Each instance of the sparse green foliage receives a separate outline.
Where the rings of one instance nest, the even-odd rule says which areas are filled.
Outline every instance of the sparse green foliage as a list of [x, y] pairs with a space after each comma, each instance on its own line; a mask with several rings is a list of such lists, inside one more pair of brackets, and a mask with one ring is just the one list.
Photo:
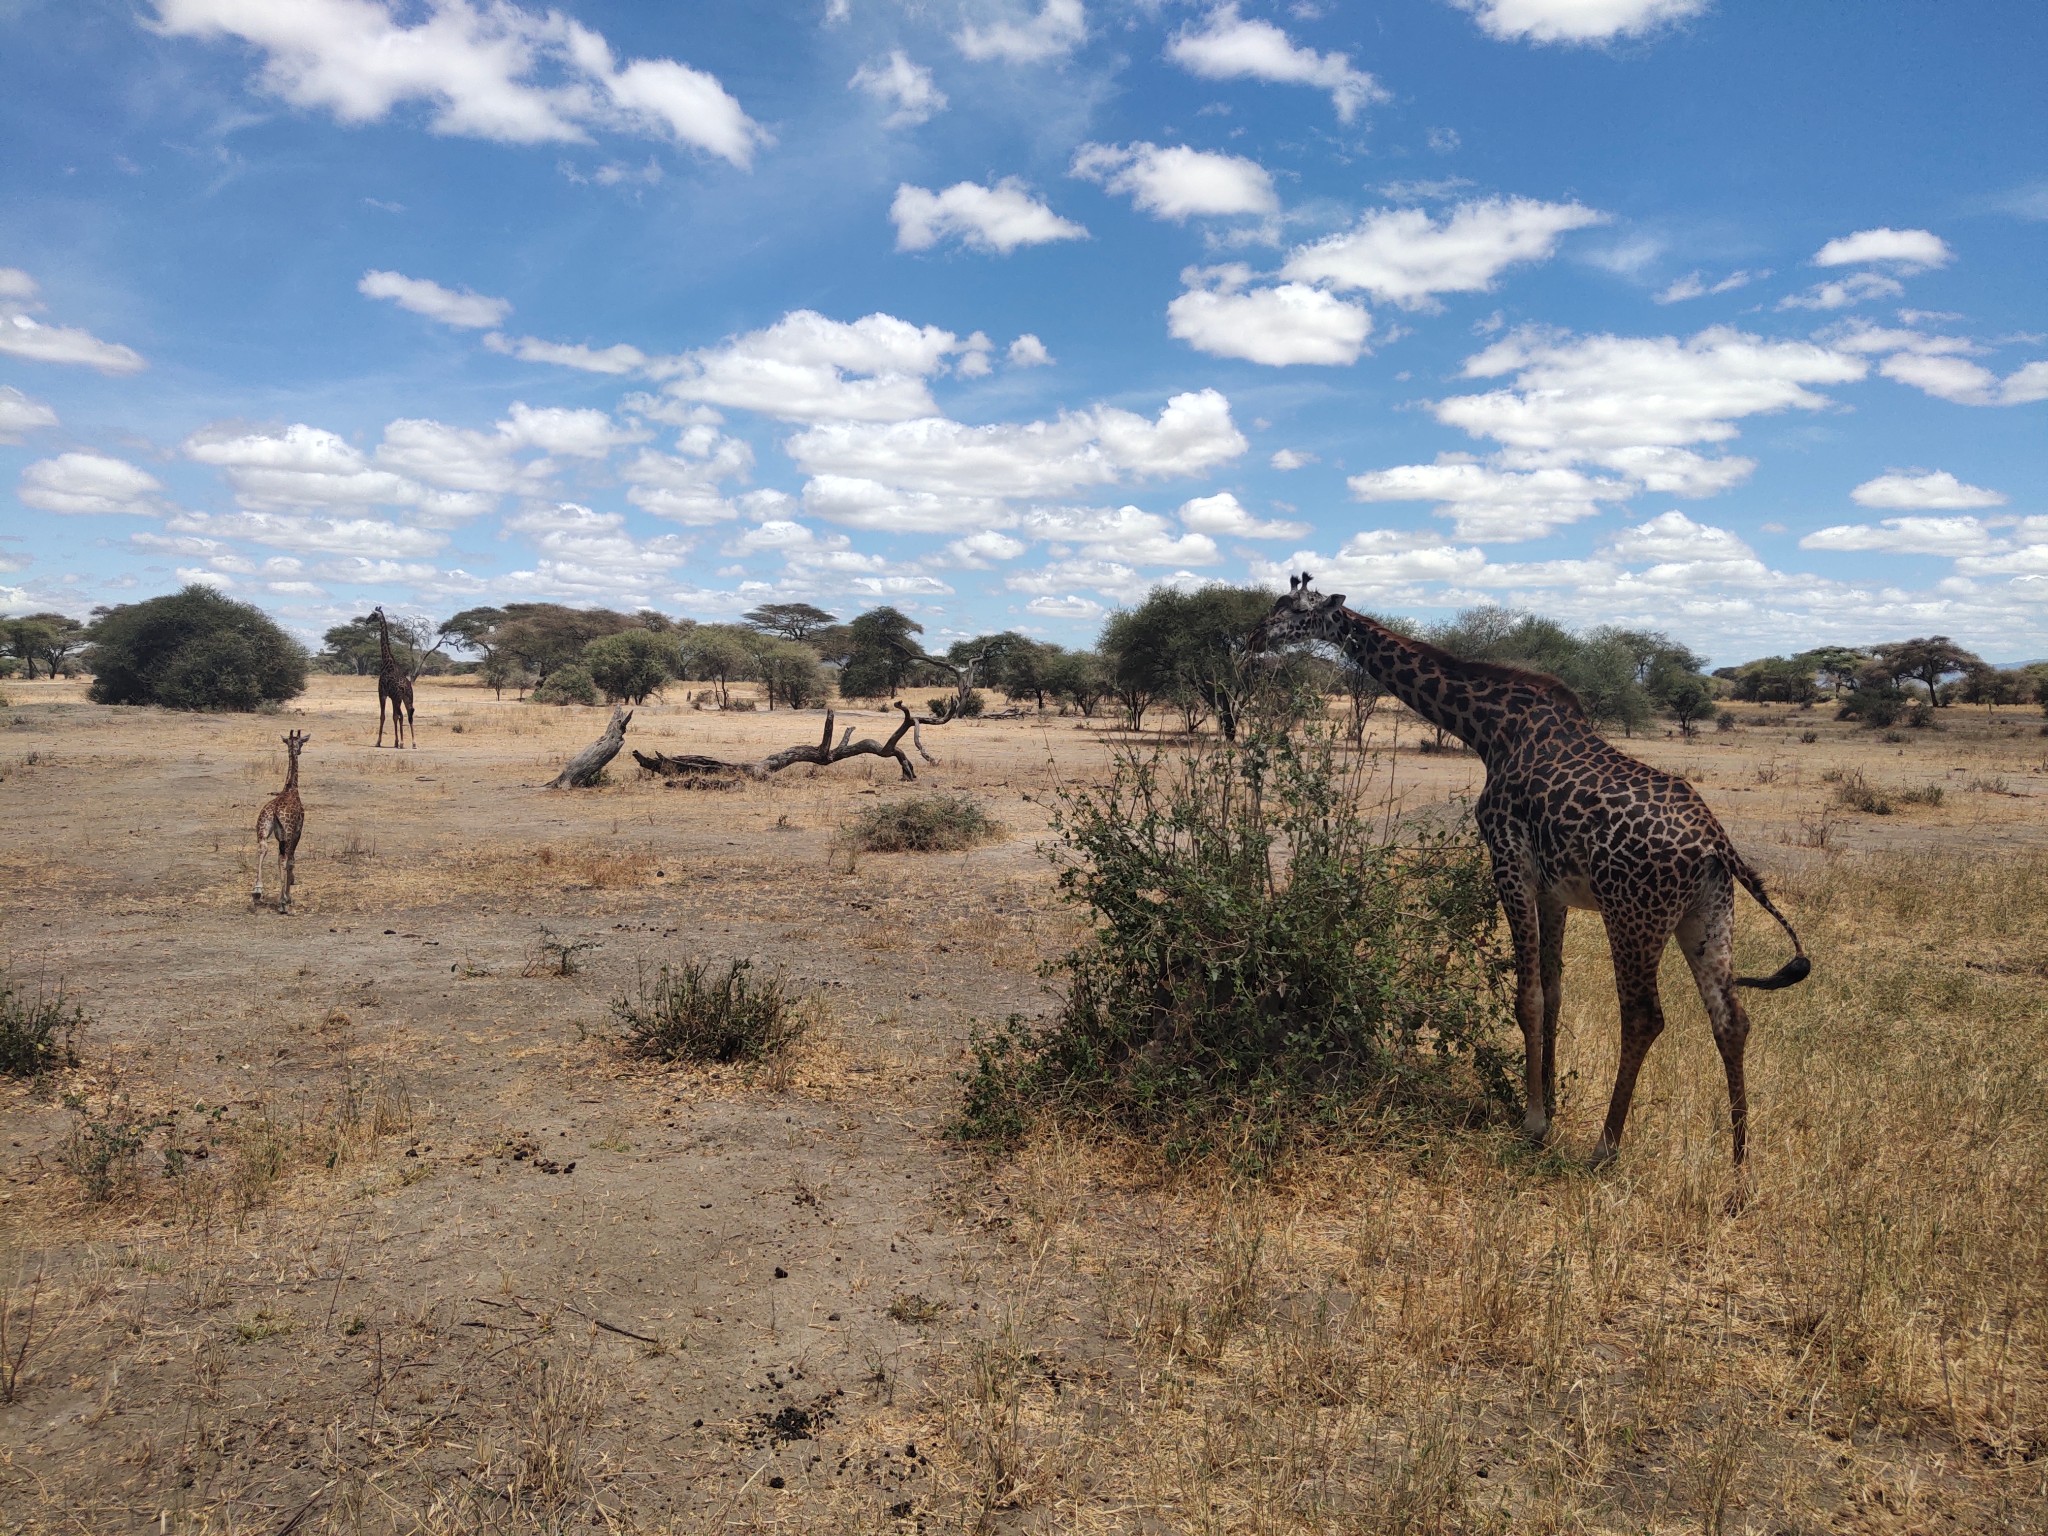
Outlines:
[[580, 664], [556, 667], [531, 695], [531, 701], [537, 703], [563, 705], [573, 704], [594, 705], [599, 702], [598, 689], [588, 669]]
[[707, 1063], [756, 1063], [787, 1052], [810, 1026], [810, 1011], [780, 978], [755, 979], [748, 960], [734, 959], [719, 973], [707, 961], [691, 960], [674, 967], [664, 965], [652, 980], [643, 976], [636, 993], [617, 997], [611, 1008], [624, 1027], [624, 1046], [630, 1054], [666, 1062]]
[[756, 630], [798, 642], [805, 641], [821, 630], [836, 623], [835, 616], [807, 602], [765, 604], [749, 611], [742, 616], [743, 623]]
[[1063, 896], [1092, 914], [1094, 936], [1047, 970], [1066, 983], [1066, 1001], [1054, 1024], [1036, 1035], [1017, 1025], [980, 1041], [959, 1133], [1005, 1141], [1043, 1114], [1060, 1114], [1160, 1140], [1171, 1157], [1222, 1155], [1251, 1170], [1267, 1167], [1292, 1143], [1340, 1131], [1392, 1097], [1426, 1098], [1465, 1118], [1513, 1098], [1502, 1051], [1507, 962], [1487, 860], [1467, 825], [1382, 836], [1360, 803], [1363, 768], [1340, 771], [1328, 736], [1257, 732], [1242, 744], [1171, 760], [1127, 755], [1106, 789], [1068, 792], [1056, 820]]
[[923, 627], [892, 606], [883, 605], [862, 614], [847, 625], [843, 643], [844, 656], [838, 683], [843, 698], [879, 698], [897, 695], [907, 682], [934, 675], [904, 653], [904, 648], [917, 649], [911, 637], [922, 633]]
[[636, 626], [591, 641], [583, 650], [583, 668], [608, 701], [640, 704], [678, 674], [682, 665], [679, 647], [672, 636]]
[[847, 835], [858, 848], [875, 852], [918, 852], [963, 851], [1002, 836], [1003, 825], [989, 817], [977, 801], [961, 793], [929, 793], [877, 804], [863, 811], [848, 828]]
[[0, 1075], [20, 1078], [35, 1077], [54, 1069], [75, 1064], [74, 1040], [86, 1021], [81, 1008], [68, 1004], [62, 990], [50, 994], [39, 989], [33, 996], [20, 992], [6, 973], [0, 971]]
[[770, 708], [778, 704], [793, 709], [816, 707], [824, 702], [828, 692], [827, 681], [817, 653], [808, 645], [792, 640], [776, 640], [763, 638], [754, 644], [754, 668], [761, 679]]
[[721, 709], [730, 702], [730, 684], [755, 675], [755, 649], [759, 636], [730, 625], [700, 625], [691, 630], [685, 642], [683, 656], [684, 675], [690, 679], [712, 682]]
[[95, 623], [86, 662], [95, 675], [90, 694], [95, 703], [155, 704], [178, 709], [247, 711], [296, 696], [305, 686], [307, 659], [303, 648], [259, 610], [196, 583], [174, 594], [109, 609]]

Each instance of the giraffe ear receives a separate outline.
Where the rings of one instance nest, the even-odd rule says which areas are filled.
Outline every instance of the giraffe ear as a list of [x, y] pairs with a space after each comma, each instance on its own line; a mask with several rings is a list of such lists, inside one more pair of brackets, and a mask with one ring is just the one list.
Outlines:
[[1321, 606], [1326, 610], [1334, 610], [1342, 608], [1346, 602], [1346, 595], [1336, 592], [1325, 597]]

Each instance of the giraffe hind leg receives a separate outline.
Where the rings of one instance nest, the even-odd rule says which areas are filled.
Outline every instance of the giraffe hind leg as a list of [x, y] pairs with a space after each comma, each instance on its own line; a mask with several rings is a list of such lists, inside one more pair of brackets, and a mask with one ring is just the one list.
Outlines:
[[1620, 1045], [1616, 1079], [1605, 1123], [1591, 1161], [1598, 1167], [1614, 1158], [1623, 1135], [1640, 1069], [1649, 1049], [1663, 1029], [1665, 1023], [1658, 988], [1658, 962], [1669, 935], [1661, 930], [1652, 935], [1622, 933], [1611, 920], [1608, 925], [1620, 1014]]
[[1746, 1156], [1747, 1110], [1745, 1055], [1749, 1024], [1736, 989], [1733, 960], [1734, 894], [1725, 870], [1708, 882], [1678, 928], [1679, 942], [1705, 1007], [1723, 1065], [1728, 1089], [1733, 1164], [1739, 1171]]

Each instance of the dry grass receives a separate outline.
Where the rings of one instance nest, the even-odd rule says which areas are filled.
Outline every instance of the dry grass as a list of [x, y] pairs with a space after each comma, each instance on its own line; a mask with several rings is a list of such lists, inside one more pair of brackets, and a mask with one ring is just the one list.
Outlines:
[[[1808, 712], [1627, 748], [1696, 782], [1784, 895], [1818, 965], [1801, 988], [1754, 998], [1752, 1183], [1733, 1212], [1719, 1066], [1680, 967], [1619, 1165], [1583, 1171], [1613, 1066], [1614, 1006], [1598, 924], [1579, 918], [1569, 954], [1561, 1147], [1538, 1155], [1510, 1136], [1406, 1128], [1255, 1185], [1165, 1168], [1151, 1148], [1039, 1138], [1012, 1161], [980, 1164], [941, 1143], [970, 1020], [1046, 1007], [1030, 967], [1076, 938], [1031, 847], [1057, 783], [1100, 782], [1105, 734], [1069, 722], [988, 722], [932, 732], [931, 786], [973, 794], [1018, 834], [967, 859], [867, 858], [857, 876], [830, 872], [835, 831], [896, 783], [856, 764], [699, 798], [631, 778], [575, 797], [535, 789], [601, 726], [604, 711], [540, 709], [423, 679], [420, 750], [377, 752], [369, 681], [320, 678], [292, 714], [311, 733], [297, 919], [247, 910], [254, 809], [282, 778], [281, 722], [98, 709], [71, 683], [9, 683], [0, 837], [12, 963], [64, 976], [92, 1016], [81, 1065], [0, 1090], [0, 1457], [0, 1529], [42, 1532], [1079, 1531], [1328, 1532], [2037, 1532], [2048, 1509], [2048, 1355], [2044, 1355], [2048, 772], [2035, 711], [1977, 712], [1894, 742]], [[681, 952], [749, 956], [824, 1000], [820, 1023], [773, 1073], [628, 1067], [602, 1039], [606, 1001], [637, 964]], [[681, 701], [636, 715], [634, 743], [745, 759], [815, 734], [816, 716], [691, 711]], [[1382, 710], [1367, 744], [1400, 742], [1395, 815], [1477, 787], [1470, 753], [1416, 754], [1416, 722]], [[520, 976], [539, 924], [604, 943], [578, 976]], [[1945, 799], [1880, 818], [1837, 804], [1830, 775], [1858, 772], [1883, 795], [1944, 783]], [[836, 1394], [836, 1417], [810, 1441], [764, 1438], [761, 1417]], [[109, 1132], [100, 1199], [63, 1158], [88, 1118]], [[1744, 968], [1774, 968], [1783, 941], [1744, 906]]]
[[[1021, 1364], [1078, 1347], [1070, 1332], [1035, 1322], [1029, 1290], [971, 1349], [948, 1405], [956, 1496], [973, 1518], [1021, 1505], [1067, 1529], [1165, 1528], [1270, 1533], [1334, 1530], [2038, 1530], [2048, 1504], [2048, 1191], [2048, 1002], [2048, 857], [1836, 860], [1791, 894], [1820, 965], [1806, 988], [1761, 1005], [1751, 1053], [1757, 1128], [1747, 1197], [1731, 1209], [1722, 1087], [1696, 1001], [1679, 1006], [1651, 1064], [1620, 1166], [1600, 1177], [1502, 1138], [1445, 1135], [1357, 1156], [1309, 1160], [1265, 1186], [1154, 1177], [1147, 1149], [1040, 1142], [997, 1176], [1020, 1243], [1089, 1275], [1125, 1353], [1093, 1390], [1058, 1392]], [[1589, 1139], [1612, 1058], [1610, 984], [1599, 944], [1575, 941], [1567, 972], [1567, 1142]], [[1932, 960], [1920, 936], [1936, 925], [1968, 941]]]

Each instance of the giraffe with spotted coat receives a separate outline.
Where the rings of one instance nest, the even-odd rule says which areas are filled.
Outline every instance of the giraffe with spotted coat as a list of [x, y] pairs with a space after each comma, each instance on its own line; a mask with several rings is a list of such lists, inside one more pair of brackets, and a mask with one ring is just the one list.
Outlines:
[[[1437, 647], [1400, 635], [1346, 607], [1343, 594], [1318, 595], [1303, 572], [1253, 633], [1254, 652], [1310, 640], [1332, 643], [1419, 716], [1466, 742], [1486, 763], [1486, 783], [1474, 809], [1514, 945], [1518, 1020], [1525, 1043], [1525, 1133], [1540, 1143], [1548, 1137], [1555, 1108], [1555, 1050], [1566, 923], [1573, 908], [1599, 912], [1608, 933], [1620, 1010], [1621, 1040], [1616, 1082], [1593, 1161], [1606, 1162], [1619, 1147], [1641, 1063], [1665, 1024], [1657, 985], [1660, 956], [1675, 934], [1705, 1005], [1728, 1085], [1734, 1164], [1740, 1169], [1746, 1151], [1747, 1109], [1744, 1056], [1749, 1024], [1737, 987], [1779, 989], [1803, 980], [1812, 970], [1797, 934], [1699, 794], [1686, 781], [1628, 757], [1598, 734], [1569, 688], [1554, 679], [1512, 667], [1460, 660]], [[1737, 978], [1733, 965], [1734, 891], [1738, 882], [1790, 935], [1794, 956], [1769, 978]]]
[[288, 770], [284, 787], [261, 806], [257, 823], [258, 857], [252, 903], [260, 904], [263, 898], [263, 869], [270, 842], [275, 841], [283, 886], [278, 911], [290, 913], [295, 872], [295, 855], [304, 829], [305, 813], [298, 789], [301, 752], [311, 737], [295, 729], [282, 738], [288, 752]]

